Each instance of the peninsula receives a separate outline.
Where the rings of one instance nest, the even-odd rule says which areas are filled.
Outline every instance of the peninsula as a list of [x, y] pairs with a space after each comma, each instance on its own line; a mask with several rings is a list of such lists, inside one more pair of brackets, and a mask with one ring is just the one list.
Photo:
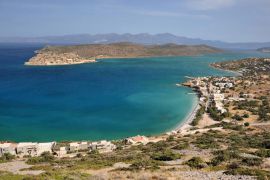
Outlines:
[[205, 45], [198, 45], [192, 46], [172, 44], [156, 45], [143, 45], [124, 42], [123, 43], [103, 44], [76, 45], [72, 46], [49, 46], [37, 51], [37, 54], [24, 64], [27, 65], [41, 66], [58, 65], [66, 65], [86, 63], [91, 63], [96, 62], [96, 59], [113, 58], [128, 58], [143, 57], [166, 56], [185, 56], [206, 54], [222, 52], [222, 50], [212, 47]]

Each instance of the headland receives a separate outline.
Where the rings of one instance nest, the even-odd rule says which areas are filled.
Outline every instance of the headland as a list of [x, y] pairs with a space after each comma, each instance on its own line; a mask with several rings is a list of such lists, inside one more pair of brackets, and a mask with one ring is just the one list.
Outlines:
[[60, 65], [67, 65], [87, 63], [91, 63], [96, 62], [96, 59], [115, 58], [131, 58], [142, 57], [177, 56], [188, 56], [195, 55], [208, 54], [222, 52], [222, 50], [212, 47], [205, 45], [196, 45], [192, 46], [172, 44], [156, 45], [144, 45], [129, 43], [114, 43], [112, 44], [91, 44], [87, 45], [65, 46], [48, 46], [36, 52], [38, 53], [24, 64], [27, 65], [39, 66]]

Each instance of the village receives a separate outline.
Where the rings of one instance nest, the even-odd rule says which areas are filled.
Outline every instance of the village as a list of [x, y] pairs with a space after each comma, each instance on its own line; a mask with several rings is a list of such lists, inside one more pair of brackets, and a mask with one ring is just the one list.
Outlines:
[[[21, 159], [27, 157], [34, 157], [39, 156], [47, 152], [59, 158], [70, 157], [70, 158], [75, 157], [78, 153], [85, 154], [92, 151], [97, 151], [100, 153], [106, 153], [111, 152], [118, 147], [110, 141], [104, 140], [100, 140], [102, 141], [92, 142], [85, 141], [77, 142], [62, 143], [52, 142], [41, 143], [33, 142], [26, 142], [16, 143], [8, 142], [0, 143], [0, 157], [6, 154], [13, 155]], [[133, 137], [127, 138], [121, 141], [127, 146], [132, 145], [146, 144], [151, 141], [147, 137], [138, 135]]]

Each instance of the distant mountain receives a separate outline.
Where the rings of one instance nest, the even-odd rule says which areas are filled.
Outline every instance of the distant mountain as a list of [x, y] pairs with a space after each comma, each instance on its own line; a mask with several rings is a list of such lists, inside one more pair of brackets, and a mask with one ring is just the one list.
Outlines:
[[31, 37], [0, 37], [0, 43], [38, 43], [50, 45], [58, 44], [105, 44], [121, 42], [129, 42], [148, 45], [154, 45], [172, 43], [176, 44], [193, 45], [198, 45], [203, 44], [219, 48], [228, 49], [257, 49], [265, 47], [270, 47], [270, 42], [260, 43], [253, 42], [247, 43], [229, 43], [220, 41], [216, 41], [206, 40], [195, 38], [190, 38], [179, 36], [174, 35], [169, 33], [158, 34], [154, 35], [146, 33], [136, 34], [128, 34], [130, 33], [122, 34], [111, 33], [109, 34], [98, 34], [94, 35], [86, 34], [71, 35], [57, 36]]
[[270, 47], [263, 47], [265, 48], [261, 48], [257, 49], [258, 51], [266, 53], [270, 53]]

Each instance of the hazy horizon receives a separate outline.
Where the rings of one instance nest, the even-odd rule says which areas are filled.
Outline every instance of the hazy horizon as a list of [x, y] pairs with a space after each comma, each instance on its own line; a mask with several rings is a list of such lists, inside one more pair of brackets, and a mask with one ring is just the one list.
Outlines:
[[169, 33], [179, 36], [209, 40], [218, 40], [228, 42], [269, 42], [270, 38], [268, 34], [270, 31], [270, 10], [270, 1], [266, 0], [259, 0], [257, 1], [247, 0], [182, 0], [184, 1], [171, 0], [170, 3], [160, 0], [135, 1], [119, 0], [91, 0], [93, 1], [80, 0], [76, 1], [68, 0], [63, 1], [41, 0], [40, 1], [30, 0], [21, 1], [17, 0], [10, 1], [6, 0], [0, 0], [0, 22], [1, 26], [0, 33], [0, 37], [30, 37], [53, 36], [59, 36], [77, 34], [100, 34], [115, 33], [120, 34], [129, 33], [133, 34], [146, 33], [152, 34]]

